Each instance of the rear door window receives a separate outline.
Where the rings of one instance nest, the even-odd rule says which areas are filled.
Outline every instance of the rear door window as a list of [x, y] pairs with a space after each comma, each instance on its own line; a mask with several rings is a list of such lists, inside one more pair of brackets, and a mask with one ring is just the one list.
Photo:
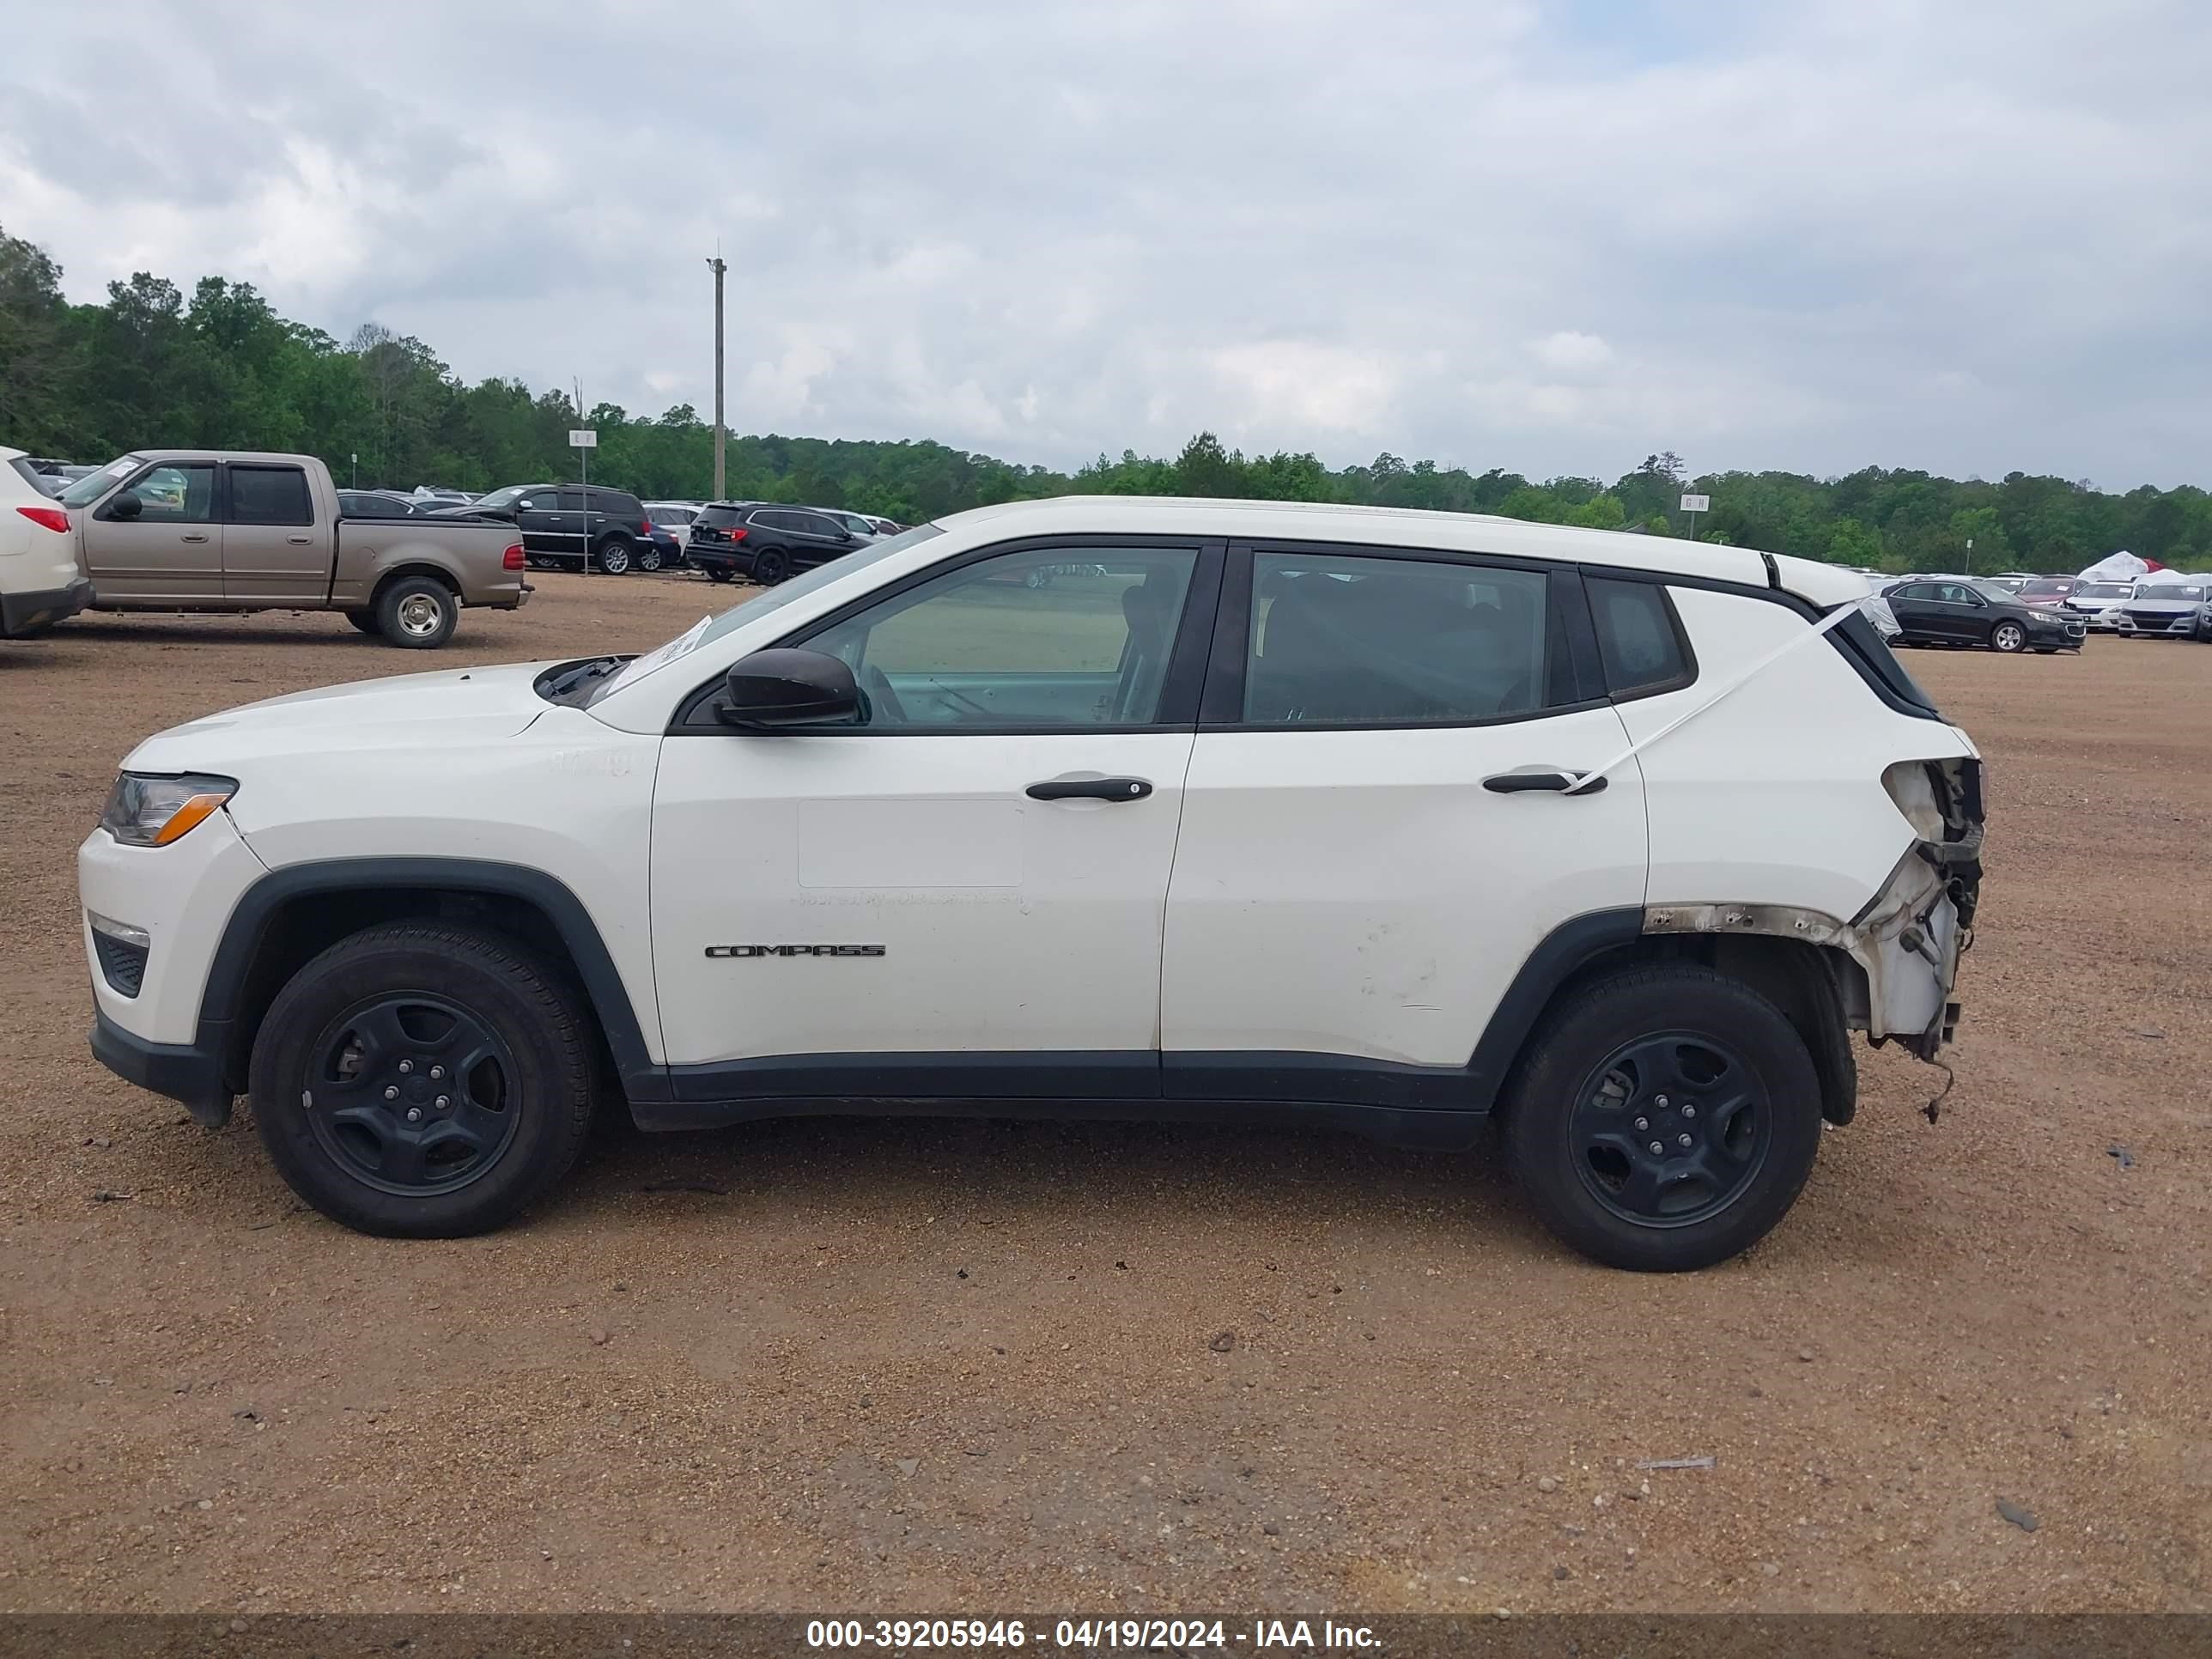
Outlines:
[[1551, 636], [1547, 574], [1540, 570], [1419, 559], [1255, 552], [1243, 713], [1247, 726], [1358, 725], [1404, 726], [1472, 724], [1532, 714], [1544, 706]]
[[306, 526], [314, 523], [311, 497], [304, 470], [295, 466], [254, 465], [233, 463], [228, 466], [228, 523], [244, 526]]

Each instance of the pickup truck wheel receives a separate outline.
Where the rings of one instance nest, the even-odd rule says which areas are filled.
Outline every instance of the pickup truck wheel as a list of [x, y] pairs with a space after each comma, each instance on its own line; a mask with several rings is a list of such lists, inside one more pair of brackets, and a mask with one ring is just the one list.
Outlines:
[[382, 629], [376, 611], [370, 609], [348, 610], [344, 614], [347, 620], [356, 629], [363, 634], [374, 636], [381, 634]]
[[1821, 1131], [1820, 1085], [1802, 1039], [1775, 1006], [1747, 985], [1699, 966], [1674, 965], [1627, 970], [1589, 983], [1554, 1010], [1532, 1041], [1506, 1102], [1506, 1146], [1515, 1174], [1540, 1218], [1564, 1242], [1603, 1264], [1640, 1271], [1692, 1271], [1730, 1258], [1764, 1237], [1790, 1207], [1813, 1168]]
[[277, 1168], [296, 1194], [326, 1216], [358, 1231], [386, 1237], [454, 1237], [495, 1229], [543, 1196], [569, 1169], [584, 1141], [592, 1115], [592, 1042], [578, 996], [520, 945], [501, 936], [424, 921], [379, 926], [347, 938], [312, 959], [280, 991], [260, 1024], [248, 1074], [258, 1130]]
[[619, 575], [629, 571], [632, 560], [629, 543], [620, 538], [609, 538], [595, 550], [594, 558], [599, 568], [605, 574]]
[[430, 649], [442, 647], [451, 637], [458, 623], [459, 607], [458, 599], [442, 582], [428, 576], [410, 576], [393, 580], [380, 593], [375, 609], [380, 635], [389, 643], [404, 648]]

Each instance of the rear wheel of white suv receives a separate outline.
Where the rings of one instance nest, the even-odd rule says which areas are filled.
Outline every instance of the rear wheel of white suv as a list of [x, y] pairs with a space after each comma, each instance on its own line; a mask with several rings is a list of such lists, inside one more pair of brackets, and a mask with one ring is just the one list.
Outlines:
[[592, 1046], [577, 994], [520, 945], [500, 936], [426, 921], [374, 927], [332, 945], [303, 966], [281, 990], [259, 1025], [248, 1081], [259, 1134], [293, 1191], [325, 1215], [363, 1232], [392, 1237], [450, 1237], [495, 1229], [544, 1194], [573, 1164], [591, 1121]]
[[1640, 1271], [1692, 1271], [1730, 1258], [1761, 1238], [1790, 1207], [1811, 1171], [1822, 1126], [1819, 1082], [1802, 1041], [1776, 1006], [1745, 983], [1690, 963], [1633, 969], [1591, 982], [1553, 1012], [1531, 1043], [1506, 1106], [1505, 1140], [1515, 1174], [1537, 1214], [1560, 1239], [1604, 1264]]

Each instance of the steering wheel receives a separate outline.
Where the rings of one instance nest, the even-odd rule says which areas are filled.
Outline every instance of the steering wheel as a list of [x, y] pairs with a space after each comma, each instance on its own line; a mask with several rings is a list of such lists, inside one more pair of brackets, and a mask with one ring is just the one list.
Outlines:
[[873, 724], [878, 713], [894, 725], [908, 724], [906, 712], [885, 676], [879, 669], [871, 665], [864, 668], [861, 678], [861, 684], [867, 695], [870, 709], [870, 723]]

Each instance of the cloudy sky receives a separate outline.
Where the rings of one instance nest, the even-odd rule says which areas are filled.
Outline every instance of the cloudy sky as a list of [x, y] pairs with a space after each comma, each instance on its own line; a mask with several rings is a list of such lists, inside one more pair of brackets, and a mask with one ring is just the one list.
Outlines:
[[427, 340], [461, 375], [566, 383], [638, 412], [712, 401], [710, 253], [729, 259], [729, 417], [734, 428], [860, 437], [924, 436], [1062, 466], [1108, 450], [1171, 451], [1202, 427], [1246, 449], [1315, 448], [1334, 465], [1390, 452], [1479, 467], [1613, 476], [1662, 447], [1699, 467], [1917, 465], [1956, 475], [2050, 471], [2115, 487], [2212, 480], [2212, 12], [2203, 0], [451, 0], [0, 3], [0, 226], [46, 246], [81, 300], [133, 270], [252, 281], [285, 313], [342, 335], [369, 318]]

